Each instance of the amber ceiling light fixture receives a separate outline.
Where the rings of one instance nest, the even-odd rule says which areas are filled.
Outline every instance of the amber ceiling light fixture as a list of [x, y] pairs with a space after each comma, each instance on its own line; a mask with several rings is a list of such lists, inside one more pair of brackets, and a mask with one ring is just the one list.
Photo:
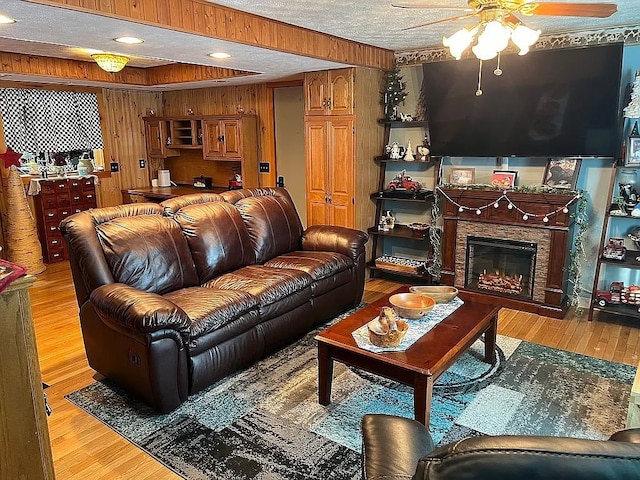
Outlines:
[[104, 70], [110, 73], [115, 73], [121, 71], [129, 61], [129, 58], [125, 56], [107, 53], [98, 53], [90, 55], [94, 61]]

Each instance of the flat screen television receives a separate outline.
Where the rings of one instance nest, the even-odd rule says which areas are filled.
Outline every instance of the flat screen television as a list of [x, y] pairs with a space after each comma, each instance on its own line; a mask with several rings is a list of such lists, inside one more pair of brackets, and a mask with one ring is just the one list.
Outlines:
[[474, 58], [428, 63], [423, 64], [423, 88], [432, 154], [440, 156], [485, 157], [556, 157], [579, 156], [618, 157], [620, 153], [620, 109], [619, 102], [623, 44], [608, 44], [594, 47], [532, 51], [522, 57], [516, 54], [502, 55], [500, 68], [504, 71], [501, 76], [493, 75], [497, 59], [483, 62], [482, 81], [482, 95], [476, 96], [480, 60]]

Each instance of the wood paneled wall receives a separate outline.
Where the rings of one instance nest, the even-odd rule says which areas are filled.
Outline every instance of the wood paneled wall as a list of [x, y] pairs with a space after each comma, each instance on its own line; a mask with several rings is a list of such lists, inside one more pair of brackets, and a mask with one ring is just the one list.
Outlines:
[[103, 130], [105, 149], [105, 167], [109, 169], [109, 164], [113, 161], [118, 162], [120, 171], [112, 174], [111, 179], [101, 183], [101, 191], [100, 206], [118, 205], [122, 203], [121, 190], [136, 187], [145, 187], [150, 186], [148, 171], [148, 165], [144, 168], [139, 168], [139, 159], [147, 159], [143, 118], [151, 108], [159, 113], [162, 108], [162, 93], [156, 92], [145, 92], [109, 89], [103, 89], [99, 106], [102, 117]]

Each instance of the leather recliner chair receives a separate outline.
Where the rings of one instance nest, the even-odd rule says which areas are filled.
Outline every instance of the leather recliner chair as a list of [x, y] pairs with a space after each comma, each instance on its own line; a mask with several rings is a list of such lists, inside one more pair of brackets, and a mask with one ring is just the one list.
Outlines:
[[436, 449], [427, 428], [415, 420], [387, 415], [367, 415], [363, 416], [362, 425], [363, 444], [362, 448], [363, 478], [367, 480], [441, 480], [543, 480], [583, 480], [587, 479], [620, 480], [640, 479], [640, 429], [623, 430], [614, 434], [606, 441], [540, 436], [488, 436], [468, 438]]

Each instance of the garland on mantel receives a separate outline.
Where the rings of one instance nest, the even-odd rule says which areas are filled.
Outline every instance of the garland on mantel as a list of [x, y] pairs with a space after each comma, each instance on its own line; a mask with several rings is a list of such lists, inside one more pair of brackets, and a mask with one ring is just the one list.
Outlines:
[[[583, 241], [588, 225], [586, 210], [587, 204], [587, 198], [583, 191], [560, 189], [534, 185], [530, 186], [522, 186], [507, 190], [488, 185], [477, 184], [461, 186], [454, 184], [444, 184], [435, 188], [430, 235], [432, 243], [434, 257], [428, 271], [436, 278], [440, 278], [441, 270], [441, 246], [439, 232], [441, 228], [437, 227], [441, 222], [441, 214], [439, 206], [439, 194], [457, 207], [459, 212], [474, 211], [478, 216], [486, 209], [490, 207], [499, 208], [501, 201], [506, 200], [508, 209], [515, 209], [522, 214], [522, 220], [526, 220], [542, 217], [543, 223], [548, 223], [550, 216], [560, 213], [568, 214], [570, 205], [577, 203], [576, 213], [572, 215], [578, 228], [573, 248], [570, 255], [571, 261], [567, 270], [569, 283], [572, 285], [569, 297], [569, 306], [577, 307], [582, 287], [582, 264], [586, 257]], [[527, 212], [521, 208], [509, 197], [509, 193], [524, 193], [573, 195], [571, 199], [563, 206], [544, 214], [536, 214]], [[447, 195], [443, 188], [467, 190], [495, 190], [499, 195], [496, 199], [481, 207], [470, 207], [457, 202]], [[431, 236], [432, 231], [436, 237], [435, 241]]]
[[[557, 214], [561, 212], [565, 214], [569, 213], [569, 206], [580, 199], [582, 195], [580, 192], [573, 192], [573, 197], [562, 207], [560, 207], [545, 214], [536, 214], [528, 212], [522, 209], [508, 196], [510, 190], [501, 190], [501, 195], [494, 200], [483, 206], [477, 207], [470, 207], [458, 203], [447, 195], [439, 185], [435, 188], [447, 200], [456, 206], [461, 213], [467, 210], [475, 210], [476, 215], [480, 215], [482, 211], [492, 206], [497, 209], [500, 205], [500, 201], [505, 200], [508, 202], [507, 207], [510, 210], [514, 209], [522, 214], [522, 218], [525, 222], [530, 218], [542, 217], [542, 221], [545, 223], [549, 223], [549, 217]], [[550, 193], [552, 192], [546, 191], [544, 193]], [[566, 194], [566, 190], [562, 192]], [[520, 192], [523, 190], [517, 190]]]

